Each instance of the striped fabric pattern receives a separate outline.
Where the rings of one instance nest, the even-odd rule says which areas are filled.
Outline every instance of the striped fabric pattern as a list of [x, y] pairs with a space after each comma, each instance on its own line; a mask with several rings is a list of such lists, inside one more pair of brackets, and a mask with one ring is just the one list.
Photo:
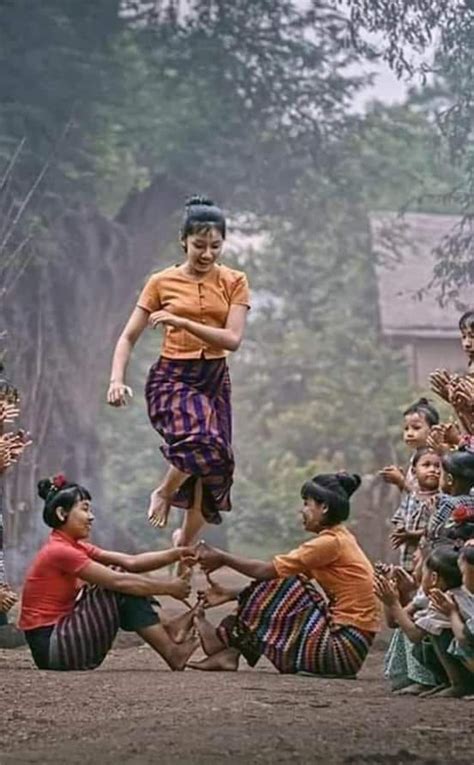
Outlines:
[[166, 460], [181, 471], [190, 475], [173, 498], [173, 504], [179, 507], [188, 508], [192, 506], [195, 480], [201, 477], [203, 484], [203, 515], [209, 523], [221, 523], [220, 512], [231, 510], [230, 491], [233, 480], [234, 460], [232, 448], [231, 385], [226, 359], [175, 360], [161, 357], [151, 368], [146, 384], [145, 393], [150, 421], [165, 442], [161, 449]]
[[226, 643], [238, 648], [243, 647], [243, 654], [265, 655], [281, 673], [307, 672], [312, 674], [345, 677], [354, 676], [363, 664], [373, 639], [373, 634], [351, 626], [338, 626], [331, 623], [330, 610], [324, 598], [310, 581], [299, 575], [285, 578], [253, 583], [241, 593], [237, 615], [232, 633], [225, 636], [220, 632]]
[[111, 647], [120, 625], [119, 604], [119, 597], [117, 593], [93, 586], [84, 586], [80, 592], [73, 611], [68, 615], [62, 618], [55, 626], [50, 639], [50, 668], [58, 670], [83, 670], [94, 669], [102, 663]]

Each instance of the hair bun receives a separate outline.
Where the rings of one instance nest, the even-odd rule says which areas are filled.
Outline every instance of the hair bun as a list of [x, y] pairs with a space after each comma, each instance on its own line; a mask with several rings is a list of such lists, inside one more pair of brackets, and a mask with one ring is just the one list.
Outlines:
[[41, 499], [45, 500], [53, 487], [53, 484], [50, 478], [46, 478], [48, 479], [43, 479], [38, 482], [37, 487], [37, 493]]
[[337, 479], [341, 487], [344, 491], [349, 498], [356, 490], [357, 490], [361, 483], [361, 477], [357, 474], [353, 474], [341, 473], [337, 475]]
[[185, 205], [186, 208], [194, 206], [202, 206], [215, 207], [215, 203], [209, 198], [205, 196], [199, 195], [194, 195], [186, 200]]

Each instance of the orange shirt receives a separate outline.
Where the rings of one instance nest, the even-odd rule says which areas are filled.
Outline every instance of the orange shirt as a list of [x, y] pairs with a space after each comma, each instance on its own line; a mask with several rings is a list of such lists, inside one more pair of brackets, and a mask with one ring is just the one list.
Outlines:
[[322, 531], [313, 538], [289, 553], [276, 556], [273, 562], [279, 577], [285, 577], [298, 574], [303, 574], [319, 583], [330, 600], [330, 611], [335, 624], [344, 625], [351, 625], [370, 632], [375, 632], [380, 628], [379, 607], [373, 591], [374, 583], [374, 572], [370, 562], [359, 546], [354, 536], [342, 525], [336, 525]]
[[[151, 276], [140, 294], [137, 305], [150, 313], [162, 309], [196, 322], [218, 328], [224, 328], [231, 305], [238, 304], [250, 307], [250, 297], [247, 279], [245, 273], [217, 264], [199, 280], [195, 280], [188, 276], [177, 266], [170, 267]], [[166, 325], [161, 355], [167, 358], [192, 359], [204, 357], [210, 359], [222, 358], [228, 355], [227, 351], [212, 346], [183, 329]]]

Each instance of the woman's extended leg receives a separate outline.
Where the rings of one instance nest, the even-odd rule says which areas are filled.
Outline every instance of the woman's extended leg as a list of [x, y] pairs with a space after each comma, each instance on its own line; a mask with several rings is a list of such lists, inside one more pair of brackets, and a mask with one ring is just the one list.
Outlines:
[[174, 494], [189, 476], [189, 475], [179, 470], [175, 466], [170, 466], [161, 484], [151, 493], [148, 514], [148, 518], [152, 526], [162, 528], [166, 526], [171, 505], [171, 501]]
[[220, 638], [213, 624], [205, 618], [205, 612], [203, 606], [200, 606], [196, 611], [194, 619], [194, 624], [197, 630], [201, 643], [203, 649], [207, 656], [211, 656], [222, 652], [227, 646]]
[[240, 657], [240, 653], [237, 649], [229, 647], [222, 650], [218, 653], [212, 655], [198, 662], [188, 662], [187, 666], [193, 669], [208, 671], [237, 671]]

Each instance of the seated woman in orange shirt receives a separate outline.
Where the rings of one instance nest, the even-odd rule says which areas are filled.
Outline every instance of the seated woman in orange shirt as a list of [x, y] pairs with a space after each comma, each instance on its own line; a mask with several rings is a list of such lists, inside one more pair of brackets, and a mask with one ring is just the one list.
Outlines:
[[264, 654], [281, 673], [307, 672], [312, 674], [339, 677], [354, 677], [362, 666], [379, 625], [379, 611], [374, 592], [374, 573], [370, 563], [353, 536], [342, 523], [349, 517], [349, 497], [361, 483], [359, 477], [345, 474], [317, 475], [303, 485], [301, 493], [303, 500], [302, 518], [305, 529], [316, 535], [288, 554], [278, 555], [270, 563], [236, 557], [200, 543], [197, 555], [203, 569], [209, 573], [222, 566], [227, 566], [256, 580], [242, 591], [228, 591], [211, 581], [211, 587], [204, 596], [204, 606], [216, 605], [234, 599], [238, 601], [237, 614], [225, 618], [217, 630], [206, 620], [203, 608], [194, 618], [207, 659], [187, 666], [204, 670], [236, 670], [241, 653], [252, 667]]
[[116, 346], [107, 398], [111, 406], [122, 406], [130, 391], [125, 382], [125, 374], [133, 347], [147, 325], [166, 328], [160, 357], [151, 368], [146, 385], [146, 397], [151, 423], [165, 441], [161, 449], [170, 466], [162, 483], [152, 492], [148, 515], [153, 526], [165, 527], [171, 504], [187, 509], [181, 531], [174, 539], [175, 544], [187, 545], [193, 541], [205, 522], [221, 523], [221, 511], [231, 510], [230, 491], [233, 477], [234, 460], [231, 442], [231, 387], [226, 357], [229, 351], [236, 351], [242, 341], [249, 304], [249, 290], [245, 274], [219, 264], [226, 232], [226, 224], [223, 212], [209, 200], [195, 196], [187, 203], [181, 233], [181, 242], [186, 258], [184, 263], [167, 268], [150, 277]]

